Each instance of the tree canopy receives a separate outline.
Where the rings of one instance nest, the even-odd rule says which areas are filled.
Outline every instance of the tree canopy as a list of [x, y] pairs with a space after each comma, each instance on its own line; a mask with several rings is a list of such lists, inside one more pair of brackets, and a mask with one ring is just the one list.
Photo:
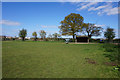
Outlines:
[[53, 36], [55, 38], [61, 37], [61, 35], [57, 33], [54, 33]]
[[111, 42], [114, 37], [115, 37], [115, 33], [113, 28], [108, 27], [104, 33], [104, 35], [109, 42]]
[[53, 37], [51, 33], [50, 35], [49, 33], [48, 38], [52, 38]]
[[21, 31], [20, 29], [19, 35], [22, 39], [24, 42], [26, 35], [27, 37], [27, 30], [26, 29], [22, 29]]
[[46, 35], [46, 32], [43, 30], [41, 30], [40, 33], [41, 38], [44, 39]]
[[89, 43], [89, 39], [93, 36], [99, 36], [101, 33], [103, 29], [103, 28], [99, 26], [99, 27], [94, 24], [88, 23], [84, 23], [82, 27], [83, 32], [87, 33], [88, 39], [88, 41]]
[[34, 33], [33, 31], [32, 36], [34, 36], [34, 40], [36, 41], [37, 37], [37, 33], [35, 31]]
[[75, 36], [75, 33], [81, 30], [82, 28], [83, 21], [83, 17], [79, 14], [72, 13], [70, 14], [64, 18], [64, 20], [60, 22], [62, 24], [58, 27], [60, 28], [60, 33], [61, 31], [62, 35], [72, 35], [74, 40]]

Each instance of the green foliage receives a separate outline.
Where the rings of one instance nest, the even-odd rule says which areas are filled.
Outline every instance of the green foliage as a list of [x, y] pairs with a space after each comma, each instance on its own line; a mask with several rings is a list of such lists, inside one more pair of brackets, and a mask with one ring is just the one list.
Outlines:
[[41, 30], [40, 33], [41, 38], [44, 39], [45, 39], [46, 35], [46, 32], [43, 30]]
[[109, 42], [111, 42], [114, 37], [115, 37], [115, 33], [113, 28], [109, 28], [109, 26], [106, 30], [106, 33], [105, 31], [104, 35], [108, 41]]
[[37, 39], [37, 34], [38, 33], [34, 32], [32, 34], [34, 37], [35, 42]]
[[119, 50], [120, 46], [120, 45], [110, 44], [104, 44], [104, 46], [102, 47], [104, 47], [106, 52], [110, 52], [107, 54], [103, 54], [110, 59], [110, 60], [118, 63], [116, 67], [115, 65], [114, 71], [118, 74], [119, 77], [120, 75], [120, 48]]
[[81, 30], [83, 22], [83, 17], [79, 14], [72, 13], [70, 14], [69, 15], [65, 17], [63, 21], [61, 21], [61, 26], [59, 26], [60, 30], [60, 31], [62, 34], [63, 35], [72, 35], [74, 39], [75, 37], [75, 33]]
[[48, 38], [51, 38], [54, 37], [50, 34], [49, 33]]
[[20, 29], [19, 35], [22, 39], [22, 41], [24, 41], [26, 36], [27, 36], [27, 30], [26, 29], [22, 29], [21, 31]]
[[107, 43], [103, 45], [103, 48], [105, 48], [105, 51], [108, 52], [109, 52], [109, 54], [105, 54], [107, 58], [108, 57], [111, 61], [116, 61], [120, 62], [120, 57], [119, 59], [120, 54], [118, 50], [119, 50], [120, 46], [120, 45], [111, 44], [107, 44]]
[[120, 43], [120, 39], [115, 39], [114, 38], [113, 43]]
[[54, 33], [53, 36], [53, 38], [57, 38], [62, 36], [61, 35], [57, 33]]
[[37, 33], [35, 32], [34, 32], [31, 34], [35, 37], [37, 37]]
[[70, 39], [69, 42], [75, 42], [75, 39]]
[[49, 41], [49, 39], [47, 38], [45, 38], [44, 41]]
[[82, 31], [86, 34], [87, 34], [88, 38], [88, 43], [90, 38], [91, 39], [92, 36], [97, 36], [101, 35], [102, 29], [103, 31], [102, 27], [99, 26], [99, 27], [94, 24], [88, 23], [84, 23], [82, 27]]
[[3, 36], [2, 39], [4, 41], [6, 41], [7, 37], [6, 39], [6, 36]]
[[93, 43], [99, 43], [100, 41], [100, 39], [96, 39], [90, 38], [90, 42]]

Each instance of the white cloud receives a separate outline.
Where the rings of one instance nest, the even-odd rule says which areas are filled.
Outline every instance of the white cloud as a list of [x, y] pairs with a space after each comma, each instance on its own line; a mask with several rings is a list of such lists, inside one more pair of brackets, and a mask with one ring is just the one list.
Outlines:
[[[85, 3], [81, 3], [76, 6], [80, 7], [75, 10], [79, 11], [84, 9], [88, 9], [88, 11], [97, 11], [97, 15], [104, 15], [102, 14], [110, 15], [114, 15], [120, 13], [119, 11], [118, 13], [118, 8], [120, 11], [120, 7], [114, 7], [113, 3], [111, 2], [106, 2], [106, 3], [102, 5], [98, 5], [98, 2], [90, 2], [86, 4]], [[96, 8], [96, 6], [97, 6], [97, 7]]]
[[114, 7], [116, 8], [110, 8], [112, 9], [108, 10], [107, 15], [111, 15], [118, 14], [118, 7]]
[[42, 28], [59, 28], [57, 26], [53, 26], [41, 25]]
[[120, 0], [2, 0], [2, 2], [118, 2]]
[[95, 26], [100, 27], [105, 27], [105, 25], [104, 24], [100, 25], [101, 24], [95, 24]]
[[10, 26], [19, 26], [20, 24], [21, 23], [17, 22], [6, 20], [2, 20], [1, 19], [0, 24], [2, 24]]
[[112, 7], [110, 8], [106, 8], [98, 12], [97, 14], [100, 15], [102, 14], [113, 15], [119, 14], [120, 12], [118, 12], [118, 8], [120, 8], [120, 7]]
[[76, 9], [77, 11], [81, 11], [80, 10], [88, 8], [93, 5], [95, 5], [99, 2], [91, 2], [87, 4], [83, 4], [82, 2], [82, 7]]
[[118, 2], [120, 0], [58, 0], [56, 1], [65, 2]]
[[103, 5], [105, 6], [101, 6], [94, 8], [96, 7], [92, 7], [88, 9], [88, 11], [92, 11], [93, 10], [94, 11], [102, 9], [108, 7], [110, 5]]

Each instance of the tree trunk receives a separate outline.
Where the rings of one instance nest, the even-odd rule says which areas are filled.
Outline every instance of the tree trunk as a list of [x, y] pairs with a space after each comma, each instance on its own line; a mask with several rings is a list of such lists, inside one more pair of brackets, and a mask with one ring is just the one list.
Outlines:
[[75, 37], [73, 33], [73, 35], [73, 40]]
[[89, 32], [87, 32], [88, 34], [88, 44], [89, 42], [89, 36], [90, 38]]
[[88, 44], [90, 42], [91, 36], [92, 35], [88, 35]]
[[89, 42], [89, 37], [88, 39], [88, 44]]
[[75, 35], [73, 33], [73, 39], [75, 43]]
[[22, 41], [26, 40], [25, 39], [25, 37], [22, 37]]
[[35, 36], [34, 41], [37, 41], [37, 37], [36, 38]]

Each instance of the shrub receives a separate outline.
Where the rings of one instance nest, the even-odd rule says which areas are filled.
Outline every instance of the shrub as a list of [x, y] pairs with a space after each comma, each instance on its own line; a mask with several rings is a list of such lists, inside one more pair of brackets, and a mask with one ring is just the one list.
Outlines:
[[46, 41], [50, 41], [49, 40], [48, 38], [46, 38], [42, 40]]
[[120, 53], [119, 54], [120, 49], [119, 51], [120, 45], [110, 44], [107, 43], [103, 45], [103, 48], [105, 48], [105, 51], [110, 53], [105, 55], [107, 56], [105, 57], [110, 57], [108, 58], [112, 61], [116, 61], [120, 62], [120, 57], [119, 59]]
[[75, 42], [75, 39], [70, 39], [69, 42]]

